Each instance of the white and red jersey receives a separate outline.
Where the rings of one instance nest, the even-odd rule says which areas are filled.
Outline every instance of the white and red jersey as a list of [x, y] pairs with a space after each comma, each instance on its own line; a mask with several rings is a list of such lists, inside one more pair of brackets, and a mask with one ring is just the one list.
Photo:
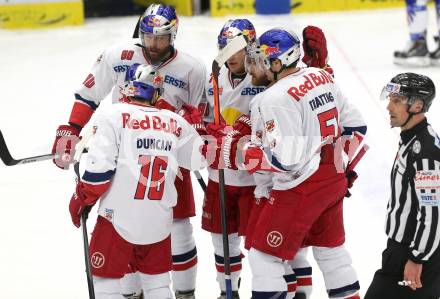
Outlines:
[[[273, 172], [258, 170], [253, 175], [256, 185], [254, 192], [255, 198], [269, 198], [269, 193], [271, 192], [273, 185], [272, 178], [273, 180]], [[254, 97], [250, 103], [251, 111], [250, 116], [252, 127], [260, 128], [264, 128], [264, 125], [260, 116], [258, 108], [258, 103], [263, 97]], [[261, 147], [263, 147], [263, 137], [264, 131], [260, 129], [253, 131], [253, 134], [251, 136], [251, 143]], [[258, 134], [254, 133], [258, 132]]]
[[[265, 158], [277, 172], [273, 172], [273, 190], [285, 190], [290, 189], [302, 183], [318, 169], [321, 158], [321, 148], [326, 141], [326, 137], [341, 136], [342, 130], [349, 134], [354, 131], [365, 132], [367, 127], [358, 109], [349, 103], [331, 76], [323, 70], [315, 68], [304, 68], [295, 73], [282, 78], [264, 92], [255, 97], [253, 101], [251, 114], [252, 124], [252, 142], [262, 147]], [[262, 194], [267, 193], [262, 190], [258, 190]], [[262, 179], [267, 181], [268, 176]]]
[[198, 170], [206, 166], [206, 162], [198, 149], [204, 142], [191, 125], [178, 115], [167, 110], [160, 110], [155, 108], [124, 103], [116, 103], [97, 117], [96, 124], [96, 132], [91, 144], [82, 181], [88, 193], [94, 193], [101, 197], [98, 214], [110, 221], [121, 236], [130, 243], [142, 245], [155, 243], [164, 239], [171, 233], [171, 226], [173, 219], [172, 207], [176, 205], [177, 195], [174, 182], [180, 166], [190, 170]]
[[[124, 99], [125, 95], [122, 92], [126, 79], [126, 73], [130, 66], [136, 63], [141, 64], [151, 64], [145, 54], [142, 47], [133, 43], [118, 44], [108, 48], [100, 55], [82, 85], [76, 90], [75, 95], [76, 101], [70, 117], [69, 122], [83, 127], [89, 120], [91, 116], [102, 100], [111, 92], [111, 97], [113, 102], [118, 102]], [[160, 72], [164, 79], [164, 93], [163, 98], [178, 110], [185, 103], [197, 107], [204, 94], [204, 83], [206, 79], [206, 68], [199, 60], [185, 53], [175, 50], [170, 58], [158, 66]]]
[[[257, 94], [265, 90], [265, 87], [260, 87], [252, 85], [251, 81], [252, 77], [248, 73], [245, 78], [235, 83], [230, 70], [224, 66], [223, 66], [220, 72], [218, 80], [219, 92], [219, 99], [221, 116], [225, 121], [227, 125], [232, 126], [238, 117], [244, 114], [249, 115], [250, 111], [250, 102]], [[246, 172], [248, 171], [225, 169], [225, 184], [231, 186], [252, 186], [256, 184], [253, 178]], [[205, 121], [209, 122], [213, 122], [214, 118], [214, 101], [212, 81], [209, 79], [206, 85], [207, 105], [205, 112]], [[218, 170], [213, 169], [208, 167], [209, 179], [218, 182]]]

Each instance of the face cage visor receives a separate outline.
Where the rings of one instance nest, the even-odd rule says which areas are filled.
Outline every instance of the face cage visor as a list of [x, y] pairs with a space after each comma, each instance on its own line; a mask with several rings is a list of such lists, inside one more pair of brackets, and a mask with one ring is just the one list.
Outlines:
[[[141, 38], [141, 42], [143, 46], [146, 46], [145, 43], [144, 35], [149, 35], [158, 36], [158, 37], [170, 35], [170, 45], [173, 45], [177, 32], [177, 20], [173, 20], [166, 25], [157, 25], [149, 26], [146, 28], [142, 28], [142, 26], [139, 27], [139, 35]], [[153, 16], [156, 18], [161, 18], [165, 20], [167, 20], [161, 16]]]
[[252, 71], [253, 70], [257, 72], [264, 72], [269, 69], [270, 69], [270, 63], [269, 59], [266, 59], [257, 43], [251, 43], [253, 44], [249, 44], [246, 48], [245, 69], [247, 73], [251, 73]]

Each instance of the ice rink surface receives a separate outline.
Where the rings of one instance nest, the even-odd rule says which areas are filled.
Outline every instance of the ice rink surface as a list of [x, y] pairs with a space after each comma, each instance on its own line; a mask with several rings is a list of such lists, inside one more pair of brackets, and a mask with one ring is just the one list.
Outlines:
[[[336, 79], [347, 96], [361, 109], [368, 125], [368, 143], [372, 147], [358, 167], [359, 178], [352, 190], [353, 196], [345, 201], [346, 246], [351, 253], [360, 281], [363, 295], [380, 263], [386, 239], [383, 228], [386, 206], [389, 195], [389, 174], [397, 146], [399, 131], [390, 129], [384, 103], [379, 103], [379, 95], [382, 88], [396, 73], [409, 71], [420, 72], [431, 77], [439, 88], [440, 68], [409, 69], [393, 66], [392, 51], [403, 46], [407, 38], [406, 17], [403, 9], [387, 10], [282, 16], [247, 16], [255, 25], [258, 34], [273, 27], [286, 26], [300, 33], [308, 24], [320, 26], [327, 35], [331, 66], [335, 69]], [[74, 98], [73, 91], [85, 78], [94, 62], [104, 48], [130, 38], [138, 17], [107, 18], [87, 20], [85, 26], [37, 31], [0, 31], [0, 127], [15, 158], [50, 153], [56, 127], [67, 122]], [[61, 171], [49, 161], [20, 166], [7, 167], [0, 163], [0, 198], [1, 202], [0, 223], [0, 298], [57, 298], [70, 299], [87, 298], [87, 287], [84, 267], [81, 231], [71, 224], [68, 203], [74, 190], [73, 171]], [[216, 40], [218, 32], [227, 18], [214, 18], [199, 16], [190, 18], [181, 17], [176, 44], [177, 48], [200, 58], [209, 66], [216, 53]], [[217, 298], [219, 292], [215, 277], [213, 250], [209, 234], [200, 229], [200, 214], [203, 193], [194, 179], [198, 215], [192, 219], [199, 255], [199, 274], [196, 294], [199, 299]], [[313, 265], [314, 292], [311, 298], [327, 298], [321, 274], [310, 253], [309, 258]], [[243, 260], [241, 298], [250, 298], [250, 272], [247, 259]], [[440, 132], [440, 99], [436, 99], [427, 116], [436, 131]], [[435, 32], [434, 11], [430, 10], [429, 36]], [[87, 226], [92, 230], [96, 216], [93, 212]], [[431, 38], [430, 47], [435, 47]]]

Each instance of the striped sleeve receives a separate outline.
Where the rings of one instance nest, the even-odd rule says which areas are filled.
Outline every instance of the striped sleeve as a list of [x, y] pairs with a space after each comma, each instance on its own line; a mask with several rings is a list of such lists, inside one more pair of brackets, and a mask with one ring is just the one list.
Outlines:
[[115, 54], [111, 49], [107, 49], [97, 60], [94, 64], [89, 74], [85, 78], [85, 79], [75, 93], [75, 100], [69, 120], [69, 122], [84, 127], [88, 122], [100, 103], [111, 91], [117, 80], [114, 70], [111, 67], [110, 61]]
[[417, 218], [417, 225], [415, 234], [411, 244], [411, 259], [416, 262], [421, 263], [428, 261], [439, 246], [440, 240], [440, 221], [439, 217], [440, 201], [440, 162], [432, 159], [421, 159], [414, 162], [415, 171], [413, 196], [415, 196], [419, 206]]

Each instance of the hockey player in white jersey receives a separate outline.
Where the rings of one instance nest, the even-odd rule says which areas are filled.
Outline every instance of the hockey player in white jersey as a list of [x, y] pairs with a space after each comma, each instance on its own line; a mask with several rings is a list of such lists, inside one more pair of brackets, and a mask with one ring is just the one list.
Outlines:
[[243, 167], [252, 173], [261, 170], [273, 172], [273, 184], [268, 203], [263, 207], [252, 232], [251, 240], [247, 240], [252, 247], [249, 254], [253, 277], [253, 298], [286, 298], [287, 285], [283, 277], [285, 270], [284, 260], [291, 260], [297, 253], [301, 246], [313, 246], [314, 256], [323, 274], [329, 297], [334, 298], [358, 298], [359, 285], [348, 252], [342, 247], [345, 239], [342, 216], [342, 201], [348, 186], [346, 175], [340, 158], [342, 146], [336, 146], [342, 131], [348, 135], [354, 132], [365, 132], [366, 128], [359, 111], [349, 104], [341, 93], [334, 80], [327, 72], [315, 68], [299, 69], [297, 65], [300, 55], [299, 40], [295, 34], [282, 29], [272, 29], [260, 36], [259, 50], [267, 70], [267, 81], [272, 83], [271, 87], [254, 98], [252, 105], [252, 142], [242, 146], [239, 141], [240, 136], [229, 142], [231, 146], [223, 148], [225, 163], [233, 168]]
[[[172, 110], [179, 110], [184, 103], [197, 107], [203, 95], [206, 72], [205, 66], [197, 59], [174, 48], [174, 41], [176, 37], [178, 26], [178, 18], [172, 6], [152, 4], [146, 10], [140, 20], [139, 28], [140, 44], [137, 39], [129, 43], [114, 45], [105, 50], [98, 58], [89, 74], [79, 89], [75, 93], [75, 102], [67, 125], [58, 126], [52, 153], [61, 153], [64, 159], [55, 159], [56, 165], [62, 168], [66, 166], [77, 139], [81, 130], [87, 123], [102, 100], [110, 93], [112, 101], [116, 103], [127, 99], [124, 93], [125, 75], [130, 66], [136, 63], [153, 65], [159, 69], [164, 78], [164, 92], [163, 96], [167, 104], [165, 108]], [[173, 253], [173, 285], [178, 295], [182, 293], [182, 298], [193, 298], [196, 280], [197, 254], [195, 243], [192, 233], [192, 228], [189, 218], [195, 215], [195, 208], [190, 173], [186, 170], [182, 170], [183, 180], [177, 177], [176, 182], [179, 197], [178, 204], [174, 209], [174, 216], [172, 245]], [[135, 287], [128, 286], [126, 292], [133, 293]], [[64, 136], [71, 136], [65, 142]]]
[[[247, 121], [247, 117], [239, 117], [243, 115], [249, 115], [249, 106], [250, 100], [265, 88], [252, 85], [250, 76], [245, 69], [245, 48], [231, 57], [220, 71], [218, 82], [221, 91], [220, 104], [222, 123], [219, 127], [213, 124], [214, 110], [214, 103], [212, 82], [210, 78], [206, 84], [207, 104], [205, 112], [208, 132], [214, 135], [226, 135], [228, 130], [231, 130], [233, 125], [238, 126], [241, 120]], [[229, 251], [230, 255], [232, 290], [234, 299], [239, 297], [238, 291], [243, 255], [240, 248], [241, 238], [246, 232], [248, 214], [254, 198], [253, 194], [255, 186], [254, 178], [245, 171], [225, 169], [225, 198], [228, 217]], [[219, 299], [226, 298], [226, 289], [224, 271], [224, 259], [222, 235], [220, 203], [217, 166], [212, 165], [208, 169], [209, 177], [203, 205], [202, 228], [211, 233], [214, 248], [215, 262], [217, 273], [217, 280], [219, 284], [221, 293]], [[241, 34], [249, 44], [256, 41], [256, 32], [252, 23], [246, 19], [234, 19], [226, 22], [220, 31], [217, 44], [219, 49], [225, 47], [230, 40]]]
[[[209, 132], [218, 137], [238, 130], [243, 135], [251, 134], [248, 114], [250, 110], [249, 104], [254, 96], [265, 89], [264, 83], [259, 82], [253, 83], [251, 75], [247, 73], [245, 61], [246, 51], [242, 50], [228, 60], [226, 66], [221, 69], [219, 77], [219, 86], [221, 93], [220, 102], [222, 117], [225, 123], [219, 126], [208, 125]], [[249, 202], [249, 192], [255, 185], [248, 186], [255, 180], [244, 171], [225, 169], [226, 190], [226, 199], [230, 223], [228, 228], [231, 257], [231, 271], [233, 290], [233, 296], [238, 297], [237, 289], [241, 267], [240, 236], [245, 234], [250, 211], [255, 204], [254, 198]], [[204, 211], [202, 222], [202, 227], [212, 233], [215, 250], [218, 279], [222, 292], [220, 298], [224, 298], [225, 294], [223, 267], [223, 251], [221, 239], [220, 217], [218, 191], [218, 173], [214, 164], [209, 168], [210, 180], [205, 198]], [[291, 264], [298, 276], [292, 275], [291, 270], [285, 278], [293, 298], [297, 285], [302, 294], [311, 294], [311, 274], [312, 270], [306, 258], [307, 251], [303, 250]], [[245, 19], [235, 19], [227, 22], [223, 27], [218, 38], [219, 49], [224, 47], [228, 41], [238, 35], [243, 35], [248, 42], [248, 47], [252, 47], [255, 42], [255, 29], [251, 22]], [[314, 57], [323, 57], [326, 65], [327, 50], [325, 43], [325, 37], [320, 29], [309, 25], [304, 31], [304, 40], [313, 41]], [[208, 107], [207, 120], [212, 122], [213, 100], [212, 82], [208, 82], [207, 89], [209, 106]], [[257, 187], [252, 197], [256, 196], [259, 203], [262, 195], [258, 190], [265, 188], [264, 183], [258, 185], [257, 181]], [[316, 59], [312, 60], [306, 56], [307, 64], [318, 63]]]
[[[225, 119], [232, 114], [234, 119], [240, 113], [227, 105], [244, 105], [248, 108], [254, 95], [264, 90], [269, 83], [264, 76], [258, 75], [250, 71], [254, 69], [251, 63], [244, 63], [243, 53], [239, 53], [233, 57], [239, 57], [220, 71], [219, 84], [221, 92], [221, 100], [220, 105]], [[312, 269], [307, 259], [307, 248], [303, 248], [286, 268], [285, 280], [288, 286], [287, 298], [299, 297], [304, 298], [309, 298], [312, 290]], [[307, 26], [303, 32], [304, 41], [303, 45], [306, 54], [303, 58], [303, 62], [308, 66], [317, 66], [332, 71], [327, 64], [327, 49], [325, 35], [319, 27]], [[250, 217], [248, 226], [252, 226], [258, 217], [259, 212], [266, 201], [272, 186], [272, 173], [263, 171], [255, 172], [253, 179], [257, 182], [254, 192], [255, 200], [252, 200], [252, 207], [246, 207], [250, 216], [246, 213], [246, 223]], [[254, 32], [254, 28], [249, 26], [250, 22], [238, 19], [228, 21], [223, 28], [219, 36], [219, 44], [225, 44], [231, 38], [244, 33]], [[226, 139], [233, 138], [233, 134], [246, 135], [251, 135], [250, 118], [244, 114], [237, 118]], [[243, 75], [244, 78], [237, 87], [243, 86], [243, 82], [250, 84], [250, 88], [241, 89], [241, 96], [233, 94], [240, 92], [237, 88], [232, 88], [234, 80], [238, 77], [236, 73], [237, 65], [239, 72], [250, 72], [247, 76]], [[202, 221], [208, 231], [212, 230], [209, 225], [214, 223], [213, 217], [209, 210], [213, 209], [211, 204], [204, 204], [206, 212]], [[236, 171], [225, 169], [226, 174], [241, 174], [246, 180], [250, 180], [243, 171]], [[219, 127], [213, 135], [223, 137], [225, 133], [224, 125]], [[216, 201], [214, 207], [219, 205], [217, 197], [206, 194], [206, 202]], [[241, 264], [231, 270], [233, 280], [237, 281], [239, 272], [235, 268], [241, 268]], [[255, 47], [255, 40], [253, 37], [248, 44], [249, 50]], [[222, 273], [218, 271], [218, 279], [224, 290]], [[210, 105], [209, 109], [213, 110], [213, 99], [208, 97]], [[248, 228], [246, 232], [246, 241], [253, 228]], [[222, 252], [221, 243], [217, 240], [218, 251]], [[217, 171], [211, 168], [210, 172], [216, 177]], [[241, 179], [237, 179], [229, 185], [236, 185]], [[208, 95], [212, 95], [212, 89], [208, 89]], [[218, 185], [213, 192], [217, 196]], [[244, 247], [249, 250], [248, 241]], [[213, 234], [214, 240], [220, 236]], [[219, 216], [215, 216], [216, 221], [219, 222]], [[226, 191], [233, 188], [226, 186]], [[216, 254], [216, 262], [220, 258]], [[211, 132], [213, 126], [208, 126]], [[232, 210], [232, 215], [237, 215]], [[257, 86], [256, 92], [252, 92]], [[235, 250], [239, 253], [239, 247]], [[242, 210], [239, 217], [242, 217]], [[218, 222], [217, 227], [221, 226]], [[232, 176], [228, 175], [226, 179]]]
[[90, 247], [91, 264], [95, 290], [97, 299], [121, 299], [120, 280], [126, 272], [129, 264], [135, 267], [140, 278], [142, 289], [146, 298], [165, 299], [173, 298], [170, 288], [169, 272], [172, 268], [171, 247], [171, 234], [173, 218], [173, 208], [178, 200], [174, 181], [180, 166], [190, 170], [200, 170], [206, 163], [198, 151], [203, 142], [194, 128], [180, 116], [167, 110], [155, 108], [154, 103], [162, 92], [163, 77], [150, 65], [134, 65], [128, 70], [131, 80], [123, 87], [129, 103], [117, 103], [97, 116], [94, 137], [89, 150], [85, 171], [70, 202], [69, 208], [73, 223], [79, 227], [81, 215], [86, 207], [91, 206], [100, 199], [97, 223], [93, 232]]

